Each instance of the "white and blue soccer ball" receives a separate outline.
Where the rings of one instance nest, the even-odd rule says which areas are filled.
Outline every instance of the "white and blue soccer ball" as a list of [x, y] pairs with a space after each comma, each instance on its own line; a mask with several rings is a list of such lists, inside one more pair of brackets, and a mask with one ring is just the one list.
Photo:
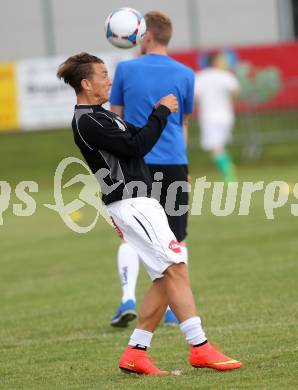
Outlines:
[[142, 14], [138, 11], [132, 8], [124, 7], [125, 8], [120, 8], [113, 12], [106, 18], [105, 25], [105, 32], [107, 40], [114, 46], [125, 49], [132, 48], [138, 45], [141, 41], [146, 31], [146, 24]]

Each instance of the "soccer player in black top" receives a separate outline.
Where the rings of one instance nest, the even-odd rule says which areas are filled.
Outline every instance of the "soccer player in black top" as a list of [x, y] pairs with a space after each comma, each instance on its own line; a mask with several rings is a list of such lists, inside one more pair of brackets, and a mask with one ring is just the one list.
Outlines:
[[140, 307], [137, 325], [130, 338], [129, 343], [119, 361], [119, 367], [124, 371], [150, 375], [167, 375], [168, 371], [162, 371], [153, 364], [147, 354], [147, 349], [150, 345], [153, 334], [161, 319], [167, 306], [171, 307], [179, 321], [181, 331], [190, 345], [190, 364], [195, 367], [206, 367], [222, 371], [240, 368], [242, 364], [217, 351], [207, 340], [197, 313], [190, 285], [187, 266], [181, 253], [181, 249], [170, 228], [164, 211], [157, 200], [147, 197], [151, 186], [150, 173], [142, 158], [158, 139], [166, 124], [168, 115], [178, 110], [177, 98], [172, 95], [164, 96], [154, 107], [146, 125], [139, 129], [125, 122], [121, 118], [101, 106], [107, 101], [111, 82], [106, 67], [101, 59], [86, 53], [82, 53], [69, 58], [59, 67], [57, 76], [75, 89], [77, 100], [72, 124], [75, 142], [93, 172], [100, 181], [103, 197], [116, 230], [134, 247], [139, 254], [147, 271], [153, 282]]

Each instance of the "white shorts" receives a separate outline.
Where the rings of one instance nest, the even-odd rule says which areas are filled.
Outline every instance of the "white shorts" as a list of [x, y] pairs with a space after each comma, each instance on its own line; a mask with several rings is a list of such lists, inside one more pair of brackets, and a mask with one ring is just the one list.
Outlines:
[[202, 149], [207, 150], [211, 150], [217, 148], [223, 147], [231, 141], [232, 130], [233, 124], [215, 124], [209, 123], [211, 124], [207, 124], [201, 125], [201, 145]]
[[134, 247], [141, 259], [149, 275], [152, 280], [163, 277], [164, 271], [173, 264], [186, 263], [182, 255], [181, 248], [169, 226], [167, 218], [164, 210], [157, 200], [151, 198], [142, 197], [138, 198], [126, 199], [115, 202], [107, 206], [110, 215], [115, 228], [122, 237]]

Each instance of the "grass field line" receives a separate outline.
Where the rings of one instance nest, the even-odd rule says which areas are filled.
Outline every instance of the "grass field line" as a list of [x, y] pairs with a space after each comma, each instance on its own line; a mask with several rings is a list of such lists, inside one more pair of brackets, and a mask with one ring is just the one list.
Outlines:
[[[48, 338], [45, 340], [22, 340], [18, 342], [12, 343], [0, 344], [0, 350], [3, 349], [19, 348], [30, 347], [36, 345], [40, 346], [45, 345], [57, 344], [67, 342], [83, 341], [100, 340], [110, 337], [110, 333], [106, 333], [98, 332], [98, 334], [88, 335], [72, 335], [57, 337]], [[241, 324], [234, 324], [222, 326], [208, 326], [208, 330], [211, 333], [220, 333], [224, 332], [228, 333], [232, 331], [240, 329], [243, 331], [247, 331], [256, 330], [256, 328], [262, 329], [265, 327], [268, 331], [268, 328], [287, 328], [290, 326], [296, 327], [298, 322], [294, 321], [286, 322], [282, 321], [270, 322], [272, 323], [264, 322]], [[173, 333], [170, 328], [168, 333]], [[129, 331], [126, 336], [129, 337]], [[162, 330], [166, 330], [164, 326]], [[177, 327], [177, 333], [179, 330]]]
[[83, 341], [99, 339], [100, 340], [104, 337], [108, 337], [108, 334], [105, 334], [101, 333], [97, 335], [88, 336], [82, 335], [76, 335], [59, 337], [47, 338], [47, 340], [23, 340], [16, 343], [6, 344], [4, 344], [0, 345], [0, 350], [3, 349], [18, 348], [29, 347], [35, 345], [41, 346], [42, 345], [46, 345], [75, 341]]

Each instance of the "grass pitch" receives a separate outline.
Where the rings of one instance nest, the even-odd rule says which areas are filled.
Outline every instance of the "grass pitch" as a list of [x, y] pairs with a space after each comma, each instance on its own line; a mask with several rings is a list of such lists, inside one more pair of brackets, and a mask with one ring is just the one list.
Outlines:
[[[109, 326], [110, 319], [119, 302], [120, 290], [116, 268], [117, 236], [102, 219], [93, 231], [85, 235], [72, 232], [63, 223], [58, 215], [41, 204], [53, 202], [53, 175], [58, 162], [65, 156], [80, 156], [73, 145], [70, 132], [62, 131], [24, 135], [1, 135], [1, 180], [7, 180], [13, 189], [20, 180], [33, 180], [39, 183], [39, 193], [32, 194], [37, 204], [36, 214], [29, 217], [17, 217], [13, 215], [12, 204], [21, 202], [13, 196], [8, 210], [3, 213], [4, 226], [0, 226], [0, 350], [0, 389], [221, 389], [298, 389], [297, 360], [298, 319], [297, 294], [297, 237], [298, 219], [290, 214], [290, 204], [298, 202], [290, 193], [288, 204], [276, 211], [274, 220], [267, 220], [264, 213], [262, 193], [254, 198], [249, 216], [241, 217], [235, 212], [229, 217], [222, 218], [213, 216], [210, 211], [210, 192], [206, 195], [202, 215], [190, 217], [188, 242], [190, 255], [190, 271], [194, 293], [205, 330], [211, 342], [218, 344], [228, 355], [243, 360], [244, 368], [238, 371], [223, 373], [202, 369], [193, 369], [188, 364], [188, 349], [178, 328], [159, 327], [154, 337], [150, 354], [160, 367], [180, 374], [162, 378], [131, 376], [121, 373], [117, 367], [117, 361], [124, 348], [133, 327], [119, 330]], [[237, 161], [239, 178], [243, 180], [260, 181], [282, 180], [293, 183], [297, 181], [298, 145], [278, 145], [265, 148], [262, 159], [255, 163], [247, 164], [240, 161], [238, 150], [232, 150]], [[192, 179], [206, 175], [209, 180], [221, 180], [214, 170], [206, 155], [194, 147], [190, 154]], [[138, 284], [137, 294], [139, 301], [151, 282], [142, 269]], [[82, 224], [90, 222], [92, 210], [87, 208], [82, 213]], [[67, 195], [74, 198], [79, 194], [74, 187]]]

